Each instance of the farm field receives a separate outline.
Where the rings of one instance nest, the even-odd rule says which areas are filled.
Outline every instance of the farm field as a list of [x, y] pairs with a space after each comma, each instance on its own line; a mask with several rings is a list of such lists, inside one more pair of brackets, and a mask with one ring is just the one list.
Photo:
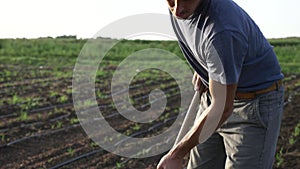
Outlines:
[[[53, 168], [97, 168], [110, 169], [115, 168], [154, 169], [162, 155], [157, 155], [150, 158], [138, 159], [121, 157], [108, 152], [96, 144], [85, 132], [79, 122], [74, 108], [72, 94], [72, 83], [74, 66], [82, 48], [87, 41], [86, 39], [77, 39], [71, 35], [54, 38], [24, 39], [0, 39], [0, 168]], [[177, 117], [180, 107], [180, 95], [177, 84], [173, 78], [168, 74], [155, 69], [150, 69], [140, 72], [131, 82], [129, 87], [131, 103], [140, 111], [148, 110], [150, 106], [148, 97], [151, 91], [158, 88], [166, 94], [167, 99], [166, 108], [161, 116], [151, 123], [137, 123], [129, 121], [119, 114], [112, 99], [112, 95], [117, 95], [123, 91], [111, 92], [111, 80], [115, 71], [122, 60], [132, 53], [143, 49], [154, 48], [163, 49], [183, 58], [176, 41], [165, 41], [121, 40], [116, 46], [109, 51], [99, 66], [95, 80], [95, 94], [98, 106], [107, 122], [119, 132], [125, 135], [135, 137], [150, 137], [162, 132], [173, 124]], [[269, 39], [270, 43], [273, 45], [285, 75], [285, 104], [282, 125], [277, 147], [276, 157], [274, 165], [274, 169], [293, 169], [300, 168], [300, 122], [299, 118], [300, 108], [300, 38], [287, 38], [285, 39]], [[102, 39], [104, 44], [111, 39]]]

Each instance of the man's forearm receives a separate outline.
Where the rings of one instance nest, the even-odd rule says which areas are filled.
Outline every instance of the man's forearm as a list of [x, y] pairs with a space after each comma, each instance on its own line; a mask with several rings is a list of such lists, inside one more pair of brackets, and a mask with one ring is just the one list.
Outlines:
[[[198, 125], [191, 129], [188, 133], [170, 152], [172, 154], [177, 157], [181, 157], [182, 158], [194, 147], [199, 144], [199, 139], [201, 131], [206, 121], [207, 116], [203, 118], [199, 125]], [[215, 128], [218, 129], [227, 119], [229, 117], [223, 114], [219, 123], [217, 127]], [[209, 137], [208, 135], [207, 137]]]
[[233, 109], [233, 102], [236, 85], [230, 85], [226, 87], [219, 83], [210, 80], [210, 87], [211, 85], [210, 92], [212, 97], [211, 104], [205, 111], [201, 113], [200, 117], [195, 121], [194, 125], [191, 129], [181, 141], [174, 147], [170, 151], [171, 155], [175, 157], [183, 158], [190, 150], [198, 144], [203, 142], [207, 140], [215, 130], [219, 128], [226, 120], [231, 114]]
[[174, 148], [170, 150], [171, 155], [177, 157], [183, 158], [190, 150], [198, 144], [199, 144], [199, 139], [200, 133], [204, 124], [206, 120], [206, 118], [204, 118], [200, 124], [192, 128], [185, 136]]

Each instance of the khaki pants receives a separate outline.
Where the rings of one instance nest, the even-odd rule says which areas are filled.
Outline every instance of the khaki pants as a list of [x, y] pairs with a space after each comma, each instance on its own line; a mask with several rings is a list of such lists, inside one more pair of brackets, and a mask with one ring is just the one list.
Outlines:
[[[190, 151], [190, 158], [187, 169], [243, 169], [271, 169], [274, 161], [277, 140], [279, 133], [283, 110], [283, 99], [284, 91], [283, 93], [283, 87], [277, 91], [273, 91], [262, 95], [252, 100], [235, 100], [233, 114], [229, 118], [207, 141], [202, 144], [200, 144]], [[201, 97], [200, 112], [208, 107], [210, 103], [209, 95], [205, 93]]]

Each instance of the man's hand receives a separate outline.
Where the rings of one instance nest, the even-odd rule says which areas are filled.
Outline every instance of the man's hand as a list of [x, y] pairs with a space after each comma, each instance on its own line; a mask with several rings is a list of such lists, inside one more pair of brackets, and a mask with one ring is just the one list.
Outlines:
[[160, 161], [157, 167], [157, 169], [182, 169], [183, 167], [182, 168], [182, 163], [183, 159], [179, 157], [173, 157], [170, 152], [164, 156]]
[[192, 81], [193, 86], [194, 84], [194, 89], [195, 91], [199, 91], [200, 93], [200, 94], [206, 90], [207, 90], [207, 89], [204, 84], [203, 84], [199, 75], [195, 72], [194, 73]]

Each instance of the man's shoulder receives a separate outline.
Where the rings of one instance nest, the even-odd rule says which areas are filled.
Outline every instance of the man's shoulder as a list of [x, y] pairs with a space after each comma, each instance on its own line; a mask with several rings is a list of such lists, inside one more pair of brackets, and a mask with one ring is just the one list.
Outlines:
[[242, 25], [246, 23], [246, 22], [250, 20], [250, 16], [240, 7], [232, 1], [230, 0], [211, 0], [213, 1], [208, 15], [210, 15], [211, 22], [215, 23], [215, 25], [224, 29], [241, 29], [240, 25]]

